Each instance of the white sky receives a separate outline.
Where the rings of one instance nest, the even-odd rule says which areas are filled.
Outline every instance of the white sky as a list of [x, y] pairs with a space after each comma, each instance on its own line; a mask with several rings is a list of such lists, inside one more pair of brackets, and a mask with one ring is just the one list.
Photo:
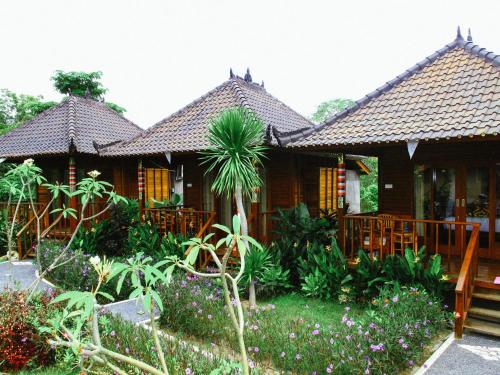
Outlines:
[[61, 99], [53, 89], [50, 78], [55, 70], [102, 70], [103, 83], [109, 90], [106, 99], [127, 108], [126, 116], [142, 127], [148, 127], [190, 102], [227, 79], [230, 67], [241, 76], [249, 66], [255, 82], [263, 80], [268, 91], [302, 114], [309, 116], [320, 102], [338, 97], [358, 99], [453, 40], [457, 25], [461, 26], [464, 37], [469, 26], [472, 30], [473, 41], [488, 49], [500, 54], [500, 1], [442, 1], [438, 0], [390, 1], [315, 1], [311, 0], [223, 1], [152, 1], [104, 0], [96, 1], [48, 0], [42, 1], [0, 0], [0, 31], [1, 39], [0, 88], [7, 88], [20, 93], [44, 95], [46, 99]]

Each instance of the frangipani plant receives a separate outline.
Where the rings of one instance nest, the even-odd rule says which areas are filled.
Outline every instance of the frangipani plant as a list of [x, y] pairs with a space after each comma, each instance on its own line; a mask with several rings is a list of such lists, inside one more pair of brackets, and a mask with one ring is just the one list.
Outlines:
[[[245, 319], [242, 305], [239, 294], [238, 285], [244, 275], [245, 269], [245, 256], [249, 248], [248, 244], [252, 244], [255, 248], [261, 250], [261, 245], [250, 236], [242, 234], [240, 216], [234, 215], [232, 221], [232, 229], [220, 224], [215, 224], [212, 226], [227, 234], [218, 241], [216, 245], [210, 242], [214, 234], [212, 233], [202, 238], [193, 238], [182, 244], [190, 246], [186, 259], [182, 260], [175, 256], [167, 257], [168, 262], [190, 273], [200, 277], [211, 278], [218, 278], [221, 282], [223, 288], [225, 303], [228, 310], [230, 319], [237, 335], [244, 375], [249, 375], [249, 366], [246, 348], [244, 338]], [[219, 272], [211, 273], [201, 272], [194, 269], [198, 255], [203, 251], [208, 251]], [[228, 262], [232, 252], [235, 247], [238, 251], [240, 263], [240, 269], [232, 273], [228, 270]], [[223, 250], [223, 255], [221, 259], [217, 254], [218, 250]], [[171, 269], [171, 266], [166, 269]]]

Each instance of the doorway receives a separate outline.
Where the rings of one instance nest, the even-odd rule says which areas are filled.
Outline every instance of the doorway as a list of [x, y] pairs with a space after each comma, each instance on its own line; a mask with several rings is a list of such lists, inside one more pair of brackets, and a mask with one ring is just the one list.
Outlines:
[[[479, 256], [490, 258], [500, 258], [500, 163], [471, 166], [461, 165], [457, 163], [446, 165], [417, 165], [414, 169], [414, 208], [415, 218], [443, 221], [456, 221], [476, 223], [480, 224], [479, 247]], [[455, 227], [451, 226], [452, 236], [446, 235], [450, 228], [444, 223], [437, 226], [439, 245], [447, 246], [450, 241], [453, 247], [459, 233], [455, 233]], [[471, 235], [468, 227], [466, 235]]]

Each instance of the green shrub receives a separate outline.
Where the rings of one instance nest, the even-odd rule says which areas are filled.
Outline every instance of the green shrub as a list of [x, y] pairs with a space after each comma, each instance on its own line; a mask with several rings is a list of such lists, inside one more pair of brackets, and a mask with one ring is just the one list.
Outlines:
[[91, 228], [87, 229], [82, 227], [77, 234], [72, 246], [73, 249], [77, 249], [89, 254], [94, 254], [105, 255], [109, 257], [116, 256], [123, 256], [128, 254], [128, 236], [129, 228], [137, 224], [139, 216], [138, 209], [138, 203], [134, 200], [129, 200], [127, 204], [121, 203], [111, 206], [109, 210], [109, 217], [92, 224]]
[[347, 262], [340, 249], [335, 239], [332, 239], [330, 245], [325, 246], [316, 242], [308, 244], [306, 253], [303, 258], [299, 258], [299, 273], [301, 282], [302, 290], [307, 296], [325, 299], [329, 298], [333, 298], [339, 295], [342, 287], [348, 285], [352, 279], [347, 266]]
[[[156, 351], [150, 349], [155, 347], [150, 331], [114, 316], [108, 314], [101, 318], [102, 334], [102, 340], [103, 346], [109, 349], [134, 358], [139, 359], [160, 369], [160, 365]], [[229, 362], [211, 353], [210, 349], [203, 347], [197, 352], [181, 343], [173, 341], [162, 339], [167, 365], [171, 374], [211, 374], [213, 370], [221, 369], [215, 374], [235, 374], [240, 373], [235, 369], [239, 366]], [[137, 373], [135, 368], [124, 366], [128, 373]]]
[[[451, 315], [442, 310], [438, 301], [423, 290], [400, 286], [382, 288], [379, 296], [368, 305], [364, 314], [351, 314], [350, 308], [346, 306], [344, 317], [330, 320], [329, 324], [307, 321], [298, 316], [294, 319], [286, 318], [280, 308], [269, 304], [247, 312], [246, 320], [245, 339], [251, 361], [257, 363], [270, 363], [273, 367], [285, 372], [290, 371], [301, 374], [330, 372], [343, 374], [376, 373], [398, 373], [403, 369], [413, 365], [429, 342], [450, 323]], [[160, 319], [162, 325], [173, 331], [191, 335], [205, 342], [228, 346], [236, 351], [237, 345], [221, 295], [220, 287], [217, 283], [192, 277], [178, 277], [171, 286], [162, 290], [162, 300], [165, 307]]]
[[325, 245], [329, 245], [336, 231], [336, 223], [328, 218], [315, 218], [311, 217], [306, 205], [302, 203], [296, 207], [286, 210], [278, 209], [276, 216], [272, 218], [275, 223], [275, 227], [274, 234], [277, 239], [274, 241], [271, 249], [280, 258], [280, 263], [285, 270], [290, 270], [291, 283], [297, 287], [300, 285], [299, 275], [297, 270], [298, 266], [298, 260], [306, 255], [308, 245], [315, 243]]
[[[62, 266], [57, 267], [50, 272], [47, 276], [48, 279], [60, 288], [64, 290], [87, 291], [91, 291], [98, 284], [98, 277], [89, 261], [92, 254], [85, 253], [80, 249], [69, 249], [59, 262]], [[40, 266], [42, 271], [49, 267], [60, 253], [62, 244], [58, 241], [42, 240], [38, 248], [40, 261]], [[115, 299], [122, 300], [127, 299], [132, 290], [130, 281], [126, 280], [119, 295], [116, 295], [116, 286], [118, 281], [116, 277], [101, 287], [102, 291], [112, 295]]]

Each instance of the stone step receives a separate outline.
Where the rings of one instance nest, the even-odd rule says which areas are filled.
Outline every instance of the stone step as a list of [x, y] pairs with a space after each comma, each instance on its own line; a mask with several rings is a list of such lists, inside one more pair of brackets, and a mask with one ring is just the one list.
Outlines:
[[475, 317], [477, 317], [481, 319], [488, 320], [495, 322], [500, 322], [500, 310], [473, 306], [469, 309], [468, 316]]
[[470, 331], [493, 336], [500, 337], [500, 324], [472, 318], [468, 318], [465, 323], [464, 327]]

